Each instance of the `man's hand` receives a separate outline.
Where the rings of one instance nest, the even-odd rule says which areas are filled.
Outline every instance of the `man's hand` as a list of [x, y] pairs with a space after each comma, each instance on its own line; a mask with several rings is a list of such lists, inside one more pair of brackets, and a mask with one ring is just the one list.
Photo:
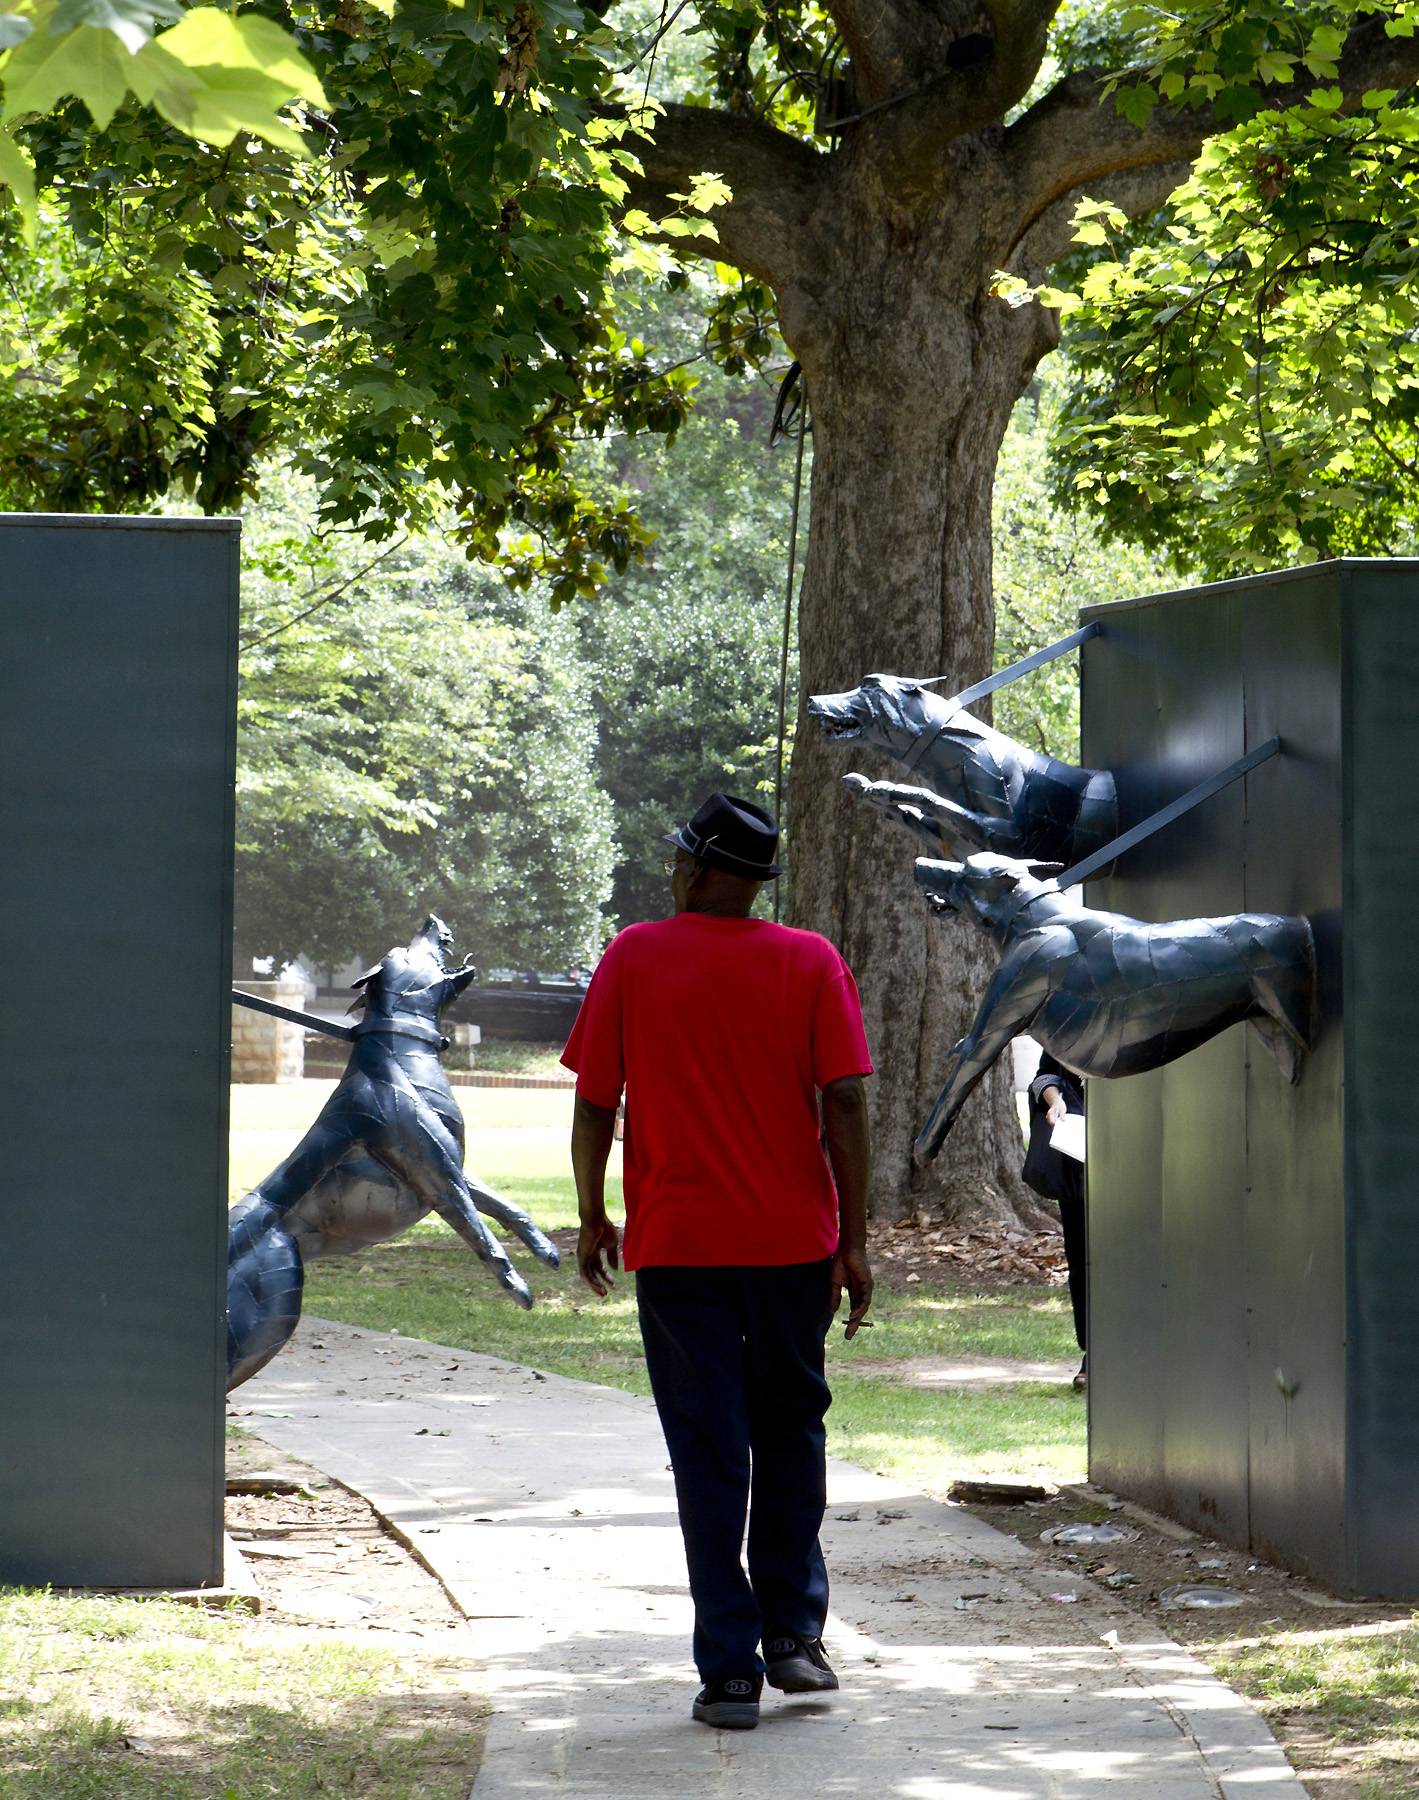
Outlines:
[[1067, 1110], [1061, 1090], [1055, 1086], [1046, 1086], [1041, 1092], [1041, 1101], [1045, 1109], [1045, 1120], [1052, 1126], [1058, 1123], [1066, 1116]]
[[850, 1340], [861, 1326], [872, 1324], [864, 1318], [872, 1299], [874, 1283], [866, 1253], [862, 1250], [847, 1249], [839, 1251], [834, 1261], [832, 1271], [831, 1312], [837, 1315], [845, 1287], [848, 1295], [850, 1310], [845, 1329], [845, 1338]]
[[612, 1271], [619, 1267], [618, 1233], [606, 1214], [604, 1195], [605, 1171], [614, 1136], [616, 1107], [594, 1104], [578, 1092], [574, 1106], [571, 1152], [581, 1222], [577, 1251], [578, 1266], [581, 1278], [601, 1299], [607, 1297], [613, 1282], [602, 1254]]
[[619, 1270], [619, 1234], [614, 1224], [603, 1213], [599, 1219], [584, 1220], [580, 1228], [577, 1250], [577, 1260], [581, 1279], [601, 1298], [606, 1298], [614, 1284], [610, 1271]]

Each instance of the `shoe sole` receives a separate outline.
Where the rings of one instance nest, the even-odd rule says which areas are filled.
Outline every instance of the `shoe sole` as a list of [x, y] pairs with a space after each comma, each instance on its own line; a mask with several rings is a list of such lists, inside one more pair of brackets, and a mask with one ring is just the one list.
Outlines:
[[717, 1728], [746, 1730], [755, 1728], [759, 1724], [760, 1707], [758, 1702], [713, 1702], [705, 1704], [696, 1701], [692, 1707], [693, 1719]]
[[767, 1683], [779, 1691], [790, 1694], [835, 1691], [839, 1689], [839, 1679], [833, 1671], [820, 1669], [804, 1657], [768, 1665], [765, 1677]]

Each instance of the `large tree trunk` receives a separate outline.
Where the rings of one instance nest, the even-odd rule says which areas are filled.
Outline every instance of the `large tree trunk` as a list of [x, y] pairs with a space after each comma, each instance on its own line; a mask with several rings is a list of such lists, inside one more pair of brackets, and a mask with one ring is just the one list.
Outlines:
[[970, 924], [932, 918], [911, 875], [919, 841], [850, 795], [840, 778], [854, 768], [877, 778], [899, 773], [882, 754], [858, 746], [827, 744], [800, 704], [809, 693], [851, 689], [869, 672], [948, 677], [954, 691], [990, 671], [993, 644], [991, 500], [996, 456], [1014, 403], [1048, 344], [1035, 306], [1016, 314], [998, 301], [979, 301], [980, 279], [965, 279], [960, 297], [949, 292], [952, 246], [938, 235], [899, 246], [887, 217], [873, 230], [866, 220], [847, 239], [882, 254], [874, 269], [837, 270], [829, 303], [784, 295], [783, 328], [803, 365], [814, 429], [811, 529], [800, 609], [801, 694], [790, 789], [791, 920], [826, 934], [843, 950], [858, 978], [877, 1075], [873, 1090], [875, 1216], [893, 1220], [923, 1207], [951, 1221], [1010, 1217], [1037, 1224], [1043, 1214], [1018, 1179], [1023, 1147], [1007, 1068], [1002, 1065], [969, 1104], [934, 1166], [914, 1170], [910, 1144], [944, 1079], [949, 1050], [969, 1024], [997, 957], [992, 945]]
[[[1202, 142], [1228, 122], [1208, 107], [1159, 105], [1140, 128], [1113, 101], [1105, 72], [1070, 74], [1030, 104], [1059, 0], [825, 0], [852, 94], [815, 144], [756, 115], [668, 102], [659, 113], [629, 198], [652, 216], [676, 216], [676, 250], [731, 262], [774, 290], [785, 340], [803, 364], [815, 435], [811, 534], [800, 618], [802, 692], [848, 689], [870, 672], [940, 676], [962, 686], [988, 672], [992, 646], [990, 503], [995, 458], [1013, 403], [1057, 332], [1056, 317], [1039, 302], [1012, 309], [990, 294], [997, 269], [1034, 281], [1077, 248], [1073, 220], [1081, 198], [1106, 199], [1134, 218], [1155, 209], [1183, 179]], [[878, 1216], [895, 1217], [923, 1205], [953, 1218], [1037, 1214], [1017, 1179], [1021, 1147], [1004, 1071], [975, 1094], [931, 1170], [912, 1169], [910, 1141], [943, 1078], [949, 1047], [968, 1024], [994, 959], [966, 925], [930, 921], [910, 881], [911, 841], [847, 796], [837, 778], [851, 767], [848, 751], [824, 745], [801, 713], [790, 786], [791, 917], [838, 940], [856, 968], [879, 1070], [875, 1093]], [[1356, 25], [1339, 59], [1339, 84], [1347, 97], [1413, 82], [1419, 50], [1371, 18]], [[711, 233], [687, 236], [680, 195], [706, 169], [728, 184]]]

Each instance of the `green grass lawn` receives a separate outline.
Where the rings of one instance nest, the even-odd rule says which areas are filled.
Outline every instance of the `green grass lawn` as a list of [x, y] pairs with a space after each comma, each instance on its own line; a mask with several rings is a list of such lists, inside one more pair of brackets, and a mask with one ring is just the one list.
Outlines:
[[[567, 1159], [573, 1100], [571, 1091], [456, 1087], [453, 1091], [464, 1115], [467, 1139], [466, 1166], [482, 1180], [527, 1207], [546, 1230], [576, 1225], [576, 1202]], [[231, 1155], [229, 1193], [233, 1201], [249, 1190], [287, 1155], [304, 1133], [335, 1086], [334, 1081], [311, 1081], [278, 1086], [238, 1085], [231, 1089]], [[619, 1143], [612, 1152], [607, 1195], [619, 1205], [621, 1156]]]
[[[1263, 1641], [1247, 1640], [1216, 1646], [1209, 1659], [1222, 1677], [1249, 1694], [1280, 1733], [1298, 1744], [1294, 1756], [1302, 1772], [1321, 1764], [1334, 1774], [1337, 1763], [1354, 1784], [1344, 1791], [1355, 1800], [1412, 1800], [1419, 1791], [1419, 1617], [1407, 1622], [1386, 1622], [1377, 1627], [1308, 1632], [1283, 1632]], [[1317, 1792], [1334, 1791], [1330, 1778]]]
[[[1068, 1386], [1025, 1383], [1005, 1387], [928, 1389], [912, 1385], [913, 1359], [1012, 1358], [1066, 1362], [1075, 1351], [1067, 1304], [1058, 1290], [1011, 1289], [985, 1292], [926, 1283], [879, 1288], [874, 1327], [846, 1345], [838, 1331], [830, 1337], [829, 1360], [835, 1395], [829, 1430], [833, 1452], [884, 1474], [939, 1492], [957, 1475], [1019, 1472], [1079, 1480], [1084, 1474], [1084, 1408]], [[555, 1273], [515, 1250], [538, 1301], [527, 1314], [498, 1292], [471, 1255], [438, 1220], [425, 1220], [412, 1233], [354, 1259], [317, 1264], [309, 1269], [306, 1306], [314, 1314], [496, 1355], [554, 1372], [647, 1393], [631, 1279], [623, 1275], [613, 1298], [602, 1304], [577, 1281], [569, 1257]], [[527, 1209], [549, 1231], [575, 1226], [577, 1206], [567, 1158], [573, 1097], [563, 1091], [455, 1088], [466, 1120], [469, 1168]], [[243, 1193], [288, 1152], [330, 1092], [328, 1083], [306, 1082], [299, 1086], [233, 1089], [233, 1195]], [[620, 1146], [616, 1146], [608, 1191], [615, 1210], [620, 1204]]]
[[367, 1800], [464, 1800], [477, 1764], [486, 1709], [473, 1694], [473, 1667], [455, 1658], [421, 1658], [416, 1672], [394, 1651], [336, 1634], [275, 1629], [239, 1611], [212, 1612], [176, 1604], [0, 1590], [0, 1794], [11, 1800], [254, 1800], [257, 1795], [302, 1800], [338, 1795]]
[[481, 1073], [511, 1073], [536, 1076], [563, 1075], [567, 1073], [560, 1061], [561, 1045], [535, 1041], [485, 1037], [475, 1050], [474, 1068]]

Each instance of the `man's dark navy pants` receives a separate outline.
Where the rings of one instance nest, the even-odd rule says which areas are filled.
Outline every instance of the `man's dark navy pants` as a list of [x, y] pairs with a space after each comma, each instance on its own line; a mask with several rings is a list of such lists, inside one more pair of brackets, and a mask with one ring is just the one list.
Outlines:
[[[830, 1318], [831, 1260], [774, 1267], [650, 1267], [637, 1272], [638, 1309], [650, 1381], [671, 1457], [695, 1614], [694, 1657], [702, 1679], [710, 1681], [763, 1671], [759, 1640], [777, 1635], [820, 1637], [828, 1608], [828, 1578], [818, 1538], [825, 1504], [825, 1414], [831, 1399], [824, 1373], [824, 1342]], [[747, 1573], [741, 1560], [748, 1514]]]

